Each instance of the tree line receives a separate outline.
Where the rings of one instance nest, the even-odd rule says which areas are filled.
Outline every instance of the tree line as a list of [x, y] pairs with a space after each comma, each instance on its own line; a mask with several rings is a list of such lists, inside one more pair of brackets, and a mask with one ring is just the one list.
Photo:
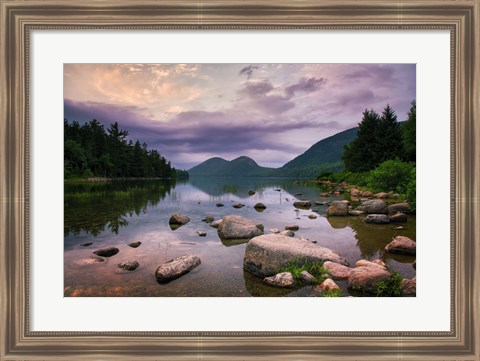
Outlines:
[[64, 178], [73, 178], [102, 177], [115, 178], [136, 177], [141, 178], [145, 177], [152, 178], [175, 178], [188, 177], [188, 173], [174, 168], [156, 149], [148, 149], [146, 143], [141, 144], [139, 140], [127, 140], [128, 131], [120, 129], [118, 122], [112, 123], [106, 131], [103, 125], [95, 119], [82, 125], [76, 121], [70, 122], [64, 118]]

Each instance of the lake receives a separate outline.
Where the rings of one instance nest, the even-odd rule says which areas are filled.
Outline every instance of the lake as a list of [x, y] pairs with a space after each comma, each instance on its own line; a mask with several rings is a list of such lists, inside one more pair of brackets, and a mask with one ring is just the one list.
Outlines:
[[[321, 186], [308, 181], [280, 178], [223, 178], [195, 177], [186, 181], [164, 180], [133, 180], [102, 182], [65, 182], [64, 198], [64, 296], [108, 296], [161, 297], [168, 296], [237, 297], [260, 296], [318, 296], [311, 285], [293, 289], [284, 289], [263, 285], [262, 280], [243, 270], [243, 260], [246, 243], [222, 241], [217, 235], [217, 231], [201, 220], [208, 215], [218, 219], [230, 214], [240, 215], [264, 224], [266, 235], [273, 229], [283, 230], [286, 225], [298, 224], [300, 228], [295, 237], [304, 237], [339, 252], [353, 266], [357, 260], [381, 258], [391, 269], [409, 279], [415, 276], [414, 257], [386, 253], [383, 249], [396, 235], [403, 235], [415, 240], [416, 217], [410, 214], [404, 230], [395, 230], [392, 224], [383, 225], [365, 224], [361, 217], [325, 217], [327, 205], [312, 205], [313, 210], [299, 210], [292, 205], [295, 200], [326, 201], [349, 198], [349, 194], [324, 198], [319, 195], [325, 191]], [[154, 272], [161, 263], [185, 254], [198, 255], [202, 264], [189, 273], [167, 284], [158, 284]], [[100, 262], [91, 262], [92, 251], [109, 246], [118, 247], [119, 253]], [[170, 229], [169, 218], [174, 211], [189, 216], [191, 221], [175, 230]], [[134, 260], [141, 264], [135, 271], [126, 271], [117, 267], [118, 262]], [[268, 207], [261, 213], [252, 207], [259, 201]], [[346, 281], [336, 281], [347, 295], [353, 294], [346, 289]], [[137, 249], [127, 245], [135, 241], [143, 242]], [[238, 210], [232, 205], [239, 202], [246, 205]], [[196, 231], [206, 231], [206, 237], [197, 236]], [[318, 213], [317, 219], [307, 218], [312, 213]], [[256, 191], [254, 195], [248, 196], [248, 190]], [[217, 207], [216, 203], [223, 203], [224, 207]], [[88, 246], [81, 246], [86, 243], [93, 243]]]

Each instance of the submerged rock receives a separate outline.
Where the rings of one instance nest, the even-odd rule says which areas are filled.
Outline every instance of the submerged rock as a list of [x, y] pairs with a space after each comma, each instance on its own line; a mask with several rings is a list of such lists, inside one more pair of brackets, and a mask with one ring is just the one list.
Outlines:
[[202, 220], [202, 222], [208, 223], [212, 223], [214, 221], [214, 217], [212, 216], [205, 216]]
[[139, 267], [139, 263], [136, 261], [126, 261], [119, 263], [117, 266], [122, 269], [130, 271], [132, 271], [138, 268]]
[[221, 203], [217, 203], [216, 206], [217, 207], [222, 207], [225, 205]]
[[303, 261], [316, 262], [322, 263], [328, 260], [347, 265], [347, 261], [336, 252], [330, 249], [316, 245], [306, 240], [284, 236], [279, 234], [269, 234], [256, 237], [252, 239], [247, 243], [243, 265], [245, 270], [261, 277], [265, 277], [275, 275], [277, 270], [288, 265], [291, 260], [298, 259]]
[[93, 244], [93, 242], [88, 242], [80, 244], [81, 247], [87, 247]]
[[293, 205], [295, 208], [304, 209], [310, 209], [311, 207], [311, 202], [309, 201], [295, 201], [293, 204]]
[[292, 287], [295, 285], [295, 281], [291, 273], [289, 272], [283, 272], [277, 274], [273, 276], [264, 278], [263, 282], [268, 285], [278, 287]]
[[296, 231], [300, 230], [299, 229], [299, 226], [297, 225], [287, 225], [286, 227], [285, 225], [285, 230]]
[[348, 216], [349, 214], [348, 203], [341, 201], [333, 201], [327, 209], [327, 216]]
[[136, 242], [133, 242], [127, 245], [133, 248], [137, 248], [138, 247], [143, 243], [139, 241], [134, 241]]
[[252, 190], [249, 190], [248, 193], [249, 196], [251, 196], [255, 194], [256, 192]]
[[245, 206], [245, 205], [241, 203], [236, 203], [238, 204], [233, 205], [234, 208], [239, 209]]
[[110, 257], [116, 255], [119, 251], [119, 249], [114, 247], [107, 247], [109, 248], [104, 248], [94, 251], [93, 253], [99, 256], [106, 257]]
[[393, 253], [396, 253], [410, 255], [415, 255], [416, 253], [416, 242], [405, 236], [398, 236], [394, 238], [394, 240], [384, 247], [387, 252]]
[[180, 226], [188, 223], [189, 221], [190, 223], [190, 219], [188, 216], [177, 213], [173, 213], [170, 218], [169, 223], [171, 225], [178, 225]]
[[180, 277], [185, 274], [189, 272], [200, 265], [201, 261], [199, 257], [194, 255], [184, 255], [168, 261], [160, 265], [157, 269], [155, 273], [156, 280], [160, 283], [164, 283], [169, 282]]
[[365, 223], [378, 224], [386, 224], [390, 223], [390, 219], [384, 214], [371, 214], [367, 215], [365, 219], [364, 218]]
[[308, 218], [311, 219], [316, 219], [317, 217], [317, 215], [313, 214], [308, 215]]
[[198, 236], [203, 237], [204, 237], [208, 234], [206, 232], [202, 231], [198, 231], [196, 232]]
[[219, 237], [223, 239], [247, 239], [255, 237], [263, 234], [264, 229], [263, 225], [253, 220], [248, 219], [240, 216], [233, 215], [229, 215], [224, 217], [217, 230]]
[[211, 226], [209, 227], [218, 228], [221, 223], [223, 220], [224, 219], [221, 219], [214, 221], [209, 224]]
[[270, 229], [270, 232], [276, 234], [280, 233], [280, 231], [276, 228], [272, 228], [274, 229]]
[[294, 237], [295, 235], [295, 233], [293, 231], [289, 230], [285, 230], [281, 232], [279, 232], [279, 234], [290, 237]]
[[93, 256], [89, 258], [85, 258], [78, 260], [74, 261], [75, 264], [80, 266], [84, 266], [89, 265], [101, 263], [105, 261], [106, 260], [100, 257], [95, 257]]
[[356, 210], [366, 212], [364, 213], [373, 214], [386, 214], [388, 213], [388, 209], [386, 204], [383, 200], [379, 199], [374, 199], [376, 200], [369, 200], [362, 202], [362, 204], [356, 208]]
[[267, 208], [264, 204], [259, 202], [260, 203], [256, 203], [254, 206], [255, 209], [258, 210], [263, 210]]

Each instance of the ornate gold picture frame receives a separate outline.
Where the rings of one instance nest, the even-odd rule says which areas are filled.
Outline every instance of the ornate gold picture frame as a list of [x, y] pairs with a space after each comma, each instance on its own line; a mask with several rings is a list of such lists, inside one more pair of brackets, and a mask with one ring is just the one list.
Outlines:
[[[480, 356], [480, 310], [479, 183], [480, 159], [477, 145], [480, 140], [479, 111], [480, 0], [438, 1], [361, 1], [307, 0], [298, 2], [253, 0], [241, 1], [186, 1], [182, 2], [145, 0], [134, 1], [0, 0], [0, 83], [1, 87], [0, 100], [0, 188], [1, 200], [0, 223], [0, 360], [93, 360], [98, 359], [119, 360], [243, 360], [247, 359], [264, 360], [392, 360], [478, 360]], [[30, 140], [29, 65], [31, 30], [72, 29], [149, 29], [161, 31], [167, 29], [204, 30], [219, 29], [232, 30], [319, 29], [378, 30], [449, 30], [451, 38], [451, 187], [450, 208], [452, 216], [451, 237], [451, 326], [448, 332], [240, 332], [234, 330], [227, 332], [70, 332], [30, 331], [30, 274], [29, 270], [30, 248]]]

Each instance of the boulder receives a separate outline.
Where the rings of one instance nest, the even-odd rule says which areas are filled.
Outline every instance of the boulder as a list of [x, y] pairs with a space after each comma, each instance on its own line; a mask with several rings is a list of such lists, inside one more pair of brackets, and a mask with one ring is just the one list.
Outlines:
[[361, 205], [356, 208], [356, 210], [366, 212], [364, 213], [373, 214], [386, 214], [388, 213], [388, 209], [386, 204], [383, 200], [377, 199], [373, 200], [368, 200], [364, 201]]
[[187, 216], [177, 213], [173, 213], [170, 218], [169, 223], [171, 225], [183, 225], [188, 223], [189, 221], [190, 223], [190, 218]]
[[380, 259], [376, 259], [371, 262], [378, 265], [379, 265], [384, 268], [386, 268], [386, 264]]
[[119, 251], [119, 249], [114, 247], [107, 247], [109, 248], [104, 248], [94, 251], [93, 253], [99, 256], [106, 257], [110, 257], [116, 255]]
[[140, 241], [137, 241], [133, 242], [127, 245], [133, 248], [138, 248], [141, 244], [141, 242]]
[[316, 278], [307, 271], [303, 270], [302, 272], [301, 270], [300, 277], [301, 281], [306, 284], [315, 284], [316, 282]]
[[373, 193], [369, 191], [363, 191], [361, 194], [362, 197], [372, 197], [373, 195]]
[[333, 201], [327, 209], [327, 216], [348, 216], [349, 214], [348, 203], [341, 201]]
[[283, 272], [277, 274], [273, 276], [264, 278], [263, 282], [268, 285], [278, 287], [292, 287], [295, 285], [295, 281], [291, 273], [289, 272]]
[[382, 261], [378, 259], [371, 261], [370, 261], [362, 259], [360, 260], [359, 260], [355, 263], [355, 267], [369, 267], [376, 266], [380, 267], [384, 269], [387, 269], [385, 263]]
[[119, 263], [117, 266], [122, 269], [130, 271], [132, 271], [138, 268], [139, 267], [139, 263], [136, 261], [126, 261]]
[[347, 279], [352, 269], [344, 265], [329, 261], [325, 261], [327, 262], [324, 262], [323, 267], [329, 274], [333, 279], [338, 280], [342, 280]]
[[409, 238], [405, 236], [398, 236], [394, 238], [392, 242], [385, 246], [385, 251], [392, 253], [404, 254], [409, 255], [416, 255], [416, 242]]
[[411, 210], [410, 209], [408, 203], [404, 202], [402, 203], [398, 203], [389, 205], [388, 208], [388, 213], [390, 214], [394, 214], [398, 212], [407, 213]]
[[400, 288], [402, 296], [413, 297], [417, 296], [416, 295], [416, 277], [414, 277], [414, 278], [410, 280], [406, 279], [403, 279], [400, 285]]
[[218, 228], [220, 224], [223, 220], [224, 219], [220, 219], [215, 221], [214, 221], [209, 224], [210, 226], [214, 228]]
[[255, 209], [258, 210], [263, 210], [267, 208], [263, 203], [259, 202], [260, 203], [256, 203], [254, 206]]
[[160, 265], [157, 269], [155, 273], [155, 277], [159, 283], [166, 283], [180, 277], [185, 274], [189, 272], [201, 264], [200, 258], [194, 255], [184, 255], [168, 261]]
[[306, 240], [284, 236], [279, 234], [269, 234], [256, 237], [250, 240], [247, 244], [245, 251], [244, 261], [243, 265], [245, 270], [261, 277], [265, 277], [275, 275], [277, 270], [289, 265], [291, 261], [296, 259], [304, 261], [322, 263], [328, 260], [346, 265], [349, 263], [336, 252], [330, 249], [316, 245]]
[[377, 198], [388, 198], [389, 196], [389, 194], [385, 192], [382, 192], [374, 194], [374, 197]]
[[287, 225], [286, 227], [285, 225], [285, 230], [297, 231], [299, 230], [299, 226], [297, 225]]
[[223, 239], [249, 239], [263, 234], [264, 229], [263, 225], [255, 221], [239, 216], [233, 215], [229, 215], [224, 217], [217, 230], [219, 237]]
[[251, 196], [255, 194], [256, 192], [252, 190], [249, 190], [248, 193], [249, 196]]
[[319, 285], [314, 288], [316, 289], [314, 290], [323, 292], [331, 290], [339, 290], [340, 288], [332, 279], [328, 278], [327, 278]]
[[295, 208], [304, 209], [310, 209], [311, 207], [311, 202], [309, 201], [295, 201], [293, 204], [293, 205]]
[[406, 223], [407, 221], [407, 215], [401, 212], [400, 212], [395, 213], [395, 214], [388, 217], [391, 223]]
[[386, 224], [390, 223], [390, 220], [388, 216], [384, 214], [370, 214], [368, 215], [367, 215], [365, 219], [364, 218], [365, 223], [378, 224]]
[[352, 269], [348, 277], [347, 284], [348, 288], [362, 291], [366, 292], [375, 293], [377, 286], [378, 282], [387, 280], [391, 275], [386, 268], [379, 265], [375, 263], [363, 260], [357, 262], [355, 268]]

